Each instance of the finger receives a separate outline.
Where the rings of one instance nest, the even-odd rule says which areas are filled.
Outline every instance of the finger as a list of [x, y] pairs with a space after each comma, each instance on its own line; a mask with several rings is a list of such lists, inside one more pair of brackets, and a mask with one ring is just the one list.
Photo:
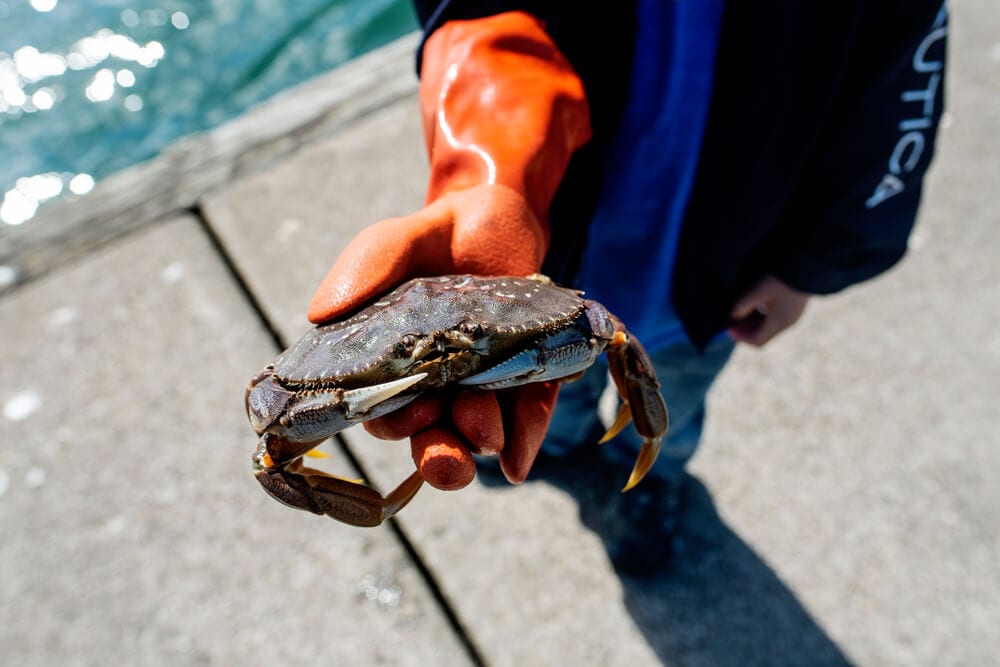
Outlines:
[[767, 303], [759, 287], [755, 287], [739, 299], [734, 305], [730, 312], [730, 316], [733, 320], [738, 321], [744, 320], [757, 314], [766, 314], [768, 309]]
[[440, 427], [434, 427], [413, 436], [411, 440], [411, 450], [414, 462], [424, 479], [434, 487], [443, 490], [457, 490], [463, 488], [472, 482], [476, 475], [475, 463], [471, 453], [462, 440], [453, 430]]
[[483, 455], [496, 455], [504, 448], [504, 439], [503, 417], [495, 394], [491, 391], [467, 389], [458, 393], [454, 398], [451, 405], [452, 420], [459, 432], [469, 442], [473, 453]]
[[736, 301], [730, 313], [732, 319], [738, 321], [752, 316], [756, 313], [766, 316], [773, 307], [774, 302], [780, 295], [783, 284], [771, 275], [767, 275], [761, 279], [746, 293]]
[[760, 313], [762, 304], [759, 300], [744, 297], [733, 306], [730, 314], [730, 318], [737, 322], [745, 320], [757, 313]]
[[383, 416], [363, 423], [365, 430], [376, 438], [388, 440], [401, 440], [428, 428], [439, 420], [444, 411], [445, 401], [444, 396], [439, 393], [425, 393], [420, 396], [405, 406], [393, 412]]
[[734, 339], [738, 342], [750, 345], [756, 347], [761, 347], [772, 338], [777, 333], [772, 326], [768, 326], [766, 319], [758, 325], [752, 328], [742, 328], [736, 327], [730, 331], [735, 331]]
[[728, 328], [727, 332], [729, 336], [733, 341], [738, 343], [749, 344], [753, 334], [753, 330], [751, 328], [741, 325], [735, 325]]
[[504, 416], [505, 443], [500, 455], [501, 469], [508, 481], [513, 484], [519, 484], [525, 480], [536, 458], [547, 431], [558, 392], [558, 383], [534, 383], [503, 392], [502, 409]]
[[750, 343], [751, 341], [763, 325], [768, 316], [766, 308], [759, 308], [754, 310], [748, 315], [737, 320], [729, 327], [728, 331], [731, 337], [737, 342]]

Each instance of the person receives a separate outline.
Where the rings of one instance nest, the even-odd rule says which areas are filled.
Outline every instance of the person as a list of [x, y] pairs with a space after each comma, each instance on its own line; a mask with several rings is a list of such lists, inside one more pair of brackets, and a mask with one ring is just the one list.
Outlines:
[[[682, 510], [684, 467], [702, 436], [706, 394], [737, 343], [763, 346], [798, 320], [811, 296], [835, 292], [884, 272], [904, 255], [941, 116], [947, 15], [941, 0], [850, 0], [834, 3], [633, 0], [629, 3], [511, 2], [415, 2], [425, 35], [418, 54], [419, 93], [430, 172], [425, 209], [366, 228], [348, 245], [320, 286], [310, 306], [309, 319], [318, 323], [344, 315], [411, 277], [444, 274], [525, 275], [541, 271], [560, 283], [578, 287], [620, 317], [651, 354], [672, 419], [661, 455], [643, 483], [611, 502], [619, 529], [605, 540], [616, 567], [633, 574], [654, 571], [668, 561]], [[581, 381], [563, 386], [536, 384], [489, 394], [489, 407], [430, 409], [419, 400], [372, 431], [387, 437], [408, 437], [434, 423], [438, 439], [480, 450], [474, 429], [504, 433], [499, 465], [512, 484], [524, 481], [543, 443], [546, 455], [566, 457], [601, 434], [594, 405], [607, 383], [605, 367], [595, 366]], [[641, 439], [625, 432], [606, 447], [610, 476], [631, 463]], [[421, 466], [430, 483], [446, 488], [446, 475]]]

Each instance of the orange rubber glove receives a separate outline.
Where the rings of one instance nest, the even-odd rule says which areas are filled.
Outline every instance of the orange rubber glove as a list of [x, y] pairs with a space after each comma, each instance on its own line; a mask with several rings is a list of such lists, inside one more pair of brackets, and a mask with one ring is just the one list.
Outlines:
[[[528, 275], [539, 270], [549, 242], [548, 209], [573, 153], [590, 139], [589, 111], [581, 81], [536, 18], [522, 12], [510, 12], [486, 18], [445, 23], [424, 44], [420, 98], [431, 171], [425, 208], [409, 216], [382, 221], [362, 231], [348, 245], [318, 289], [309, 308], [309, 319], [317, 324], [343, 316], [408, 279], [419, 276], [464, 273], [484, 275]], [[541, 446], [558, 390], [556, 383], [538, 383], [494, 392], [466, 390], [446, 401], [442, 395], [421, 397], [403, 409], [364, 425], [377, 437], [400, 438], [421, 434], [413, 443], [413, 457], [426, 480], [437, 488], [457, 489], [473, 480], [475, 469], [470, 452], [499, 454], [502, 471], [511, 483], [523, 482]]]

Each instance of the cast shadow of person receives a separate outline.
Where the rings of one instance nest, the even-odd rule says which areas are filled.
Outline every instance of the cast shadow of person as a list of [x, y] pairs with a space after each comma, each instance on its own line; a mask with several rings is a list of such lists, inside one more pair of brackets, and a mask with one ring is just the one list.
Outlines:
[[[769, 566], [719, 518], [707, 488], [695, 477], [689, 477], [684, 494], [685, 513], [672, 562], [662, 572], [641, 578], [620, 573], [626, 607], [653, 650], [664, 664], [745, 665], [850, 665], [846, 657]], [[585, 448], [567, 459], [538, 458], [528, 482], [544, 481], [565, 490], [577, 500], [582, 523], [604, 539], [608, 496], [620, 491], [603, 471], [596, 448]], [[479, 465], [479, 480], [489, 487], [510, 488], [495, 465]]]

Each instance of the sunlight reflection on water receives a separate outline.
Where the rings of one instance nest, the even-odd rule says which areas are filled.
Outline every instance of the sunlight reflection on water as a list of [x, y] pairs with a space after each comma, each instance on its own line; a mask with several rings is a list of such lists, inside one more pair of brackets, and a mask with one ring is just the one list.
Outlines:
[[0, 162], [0, 222], [18, 226], [32, 219], [42, 204], [59, 196], [87, 194], [106, 175], [154, 155], [176, 138], [217, 125], [281, 90], [332, 68], [348, 59], [387, 42], [416, 27], [407, 0], [303, 0], [292, 4], [276, 0], [195, 2], [191, 0], [29, 0], [0, 0], [0, 143], [5, 160]]

